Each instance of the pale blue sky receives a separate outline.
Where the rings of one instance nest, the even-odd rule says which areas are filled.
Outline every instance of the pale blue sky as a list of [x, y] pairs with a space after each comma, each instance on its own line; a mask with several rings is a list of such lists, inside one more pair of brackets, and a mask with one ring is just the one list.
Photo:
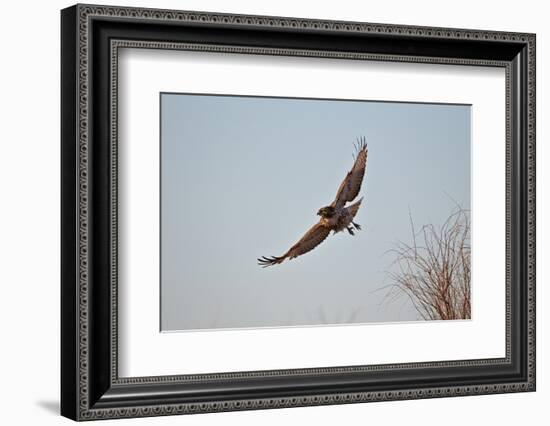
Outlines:
[[[384, 302], [385, 290], [376, 291], [389, 283], [386, 270], [393, 259], [387, 252], [398, 240], [410, 241], [409, 207], [416, 224], [441, 223], [455, 206], [453, 199], [465, 208], [470, 208], [470, 106], [459, 105], [313, 100], [278, 98], [161, 94], [161, 330], [281, 326], [349, 322], [407, 321], [420, 319], [405, 298], [393, 303]], [[366, 137], [369, 149], [367, 170], [361, 192], [365, 199], [355, 220], [364, 227], [354, 238], [345, 232], [331, 236], [315, 250], [289, 262], [263, 269], [255, 261], [261, 255], [281, 255], [318, 220], [317, 209], [331, 203], [341, 182], [353, 163], [354, 142], [359, 135]]]

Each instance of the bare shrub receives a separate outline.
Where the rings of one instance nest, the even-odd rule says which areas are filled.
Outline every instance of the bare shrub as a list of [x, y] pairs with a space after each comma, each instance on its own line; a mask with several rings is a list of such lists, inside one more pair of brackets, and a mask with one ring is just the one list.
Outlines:
[[470, 220], [468, 211], [458, 207], [441, 226], [425, 225], [416, 233], [411, 216], [412, 243], [398, 242], [392, 252], [395, 256], [389, 275], [392, 282], [387, 297], [394, 298], [404, 294], [408, 296], [419, 314], [426, 320], [471, 319], [471, 291], [470, 287], [471, 263]]

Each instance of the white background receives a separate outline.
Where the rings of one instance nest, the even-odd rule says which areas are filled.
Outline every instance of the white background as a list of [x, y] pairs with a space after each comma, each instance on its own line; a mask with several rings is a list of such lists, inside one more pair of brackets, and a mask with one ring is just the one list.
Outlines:
[[[122, 377], [205, 373], [212, 372], [324, 367], [329, 366], [505, 357], [505, 157], [505, 74], [502, 68], [472, 67], [418, 64], [355, 62], [313, 58], [246, 56], [209, 53], [126, 49], [119, 54], [119, 146], [120, 198], [119, 269], [119, 308], [120, 356], [119, 373]], [[303, 327], [182, 333], [159, 333], [159, 168], [159, 110], [158, 93], [167, 91], [223, 93], [425, 102], [472, 103], [472, 282], [472, 320], [466, 321], [352, 325], [335, 327]], [[215, 346], [227, 348], [221, 358], [217, 351], [204, 351]], [[324, 82], [334, 81], [329, 87]]]
[[[63, 1], [27, 2], [3, 4], [2, 46], [3, 50], [0, 84], [2, 123], [0, 127], [0, 180], [2, 200], [0, 211], [0, 281], [2, 292], [0, 299], [0, 321], [3, 339], [0, 354], [2, 424], [68, 424], [68, 420], [58, 417], [59, 367], [59, 9], [71, 4]], [[545, 424], [548, 413], [547, 405], [550, 398], [550, 375], [548, 346], [550, 330], [548, 308], [550, 293], [545, 287], [549, 279], [550, 234], [546, 217], [550, 215], [549, 172], [550, 153], [544, 142], [548, 136], [548, 126], [542, 119], [550, 114], [548, 84], [544, 77], [550, 75], [550, 34], [543, 2], [538, 1], [464, 1], [448, 4], [436, 1], [352, 2], [289, 1], [283, 0], [259, 2], [236, 0], [229, 2], [209, 0], [195, 1], [134, 1], [130, 5], [232, 12], [409, 24], [536, 32], [537, 37], [538, 175], [537, 179], [538, 213], [537, 241], [538, 247], [538, 391], [534, 393], [307, 408], [149, 419], [119, 420], [120, 424], [178, 424], [201, 425], [232, 424], [247, 425], [288, 423], [292, 424], [313, 423], [331, 425], [346, 422], [352, 423], [426, 425], [453, 425], [476, 424], [482, 419], [498, 425]]]

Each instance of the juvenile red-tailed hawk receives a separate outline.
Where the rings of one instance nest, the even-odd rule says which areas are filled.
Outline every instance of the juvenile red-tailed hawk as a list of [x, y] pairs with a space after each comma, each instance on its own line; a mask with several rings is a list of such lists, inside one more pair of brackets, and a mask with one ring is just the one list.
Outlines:
[[295, 258], [312, 250], [325, 240], [331, 231], [335, 233], [342, 231], [346, 229], [350, 235], [354, 235], [354, 230], [360, 230], [361, 226], [353, 221], [357, 213], [362, 202], [362, 198], [346, 207], [346, 202], [352, 202], [357, 196], [360, 190], [365, 172], [368, 152], [364, 137], [358, 140], [357, 151], [354, 164], [339, 187], [335, 200], [328, 206], [320, 208], [317, 214], [322, 217], [314, 226], [307, 231], [305, 235], [284, 254], [281, 256], [268, 257], [264, 256], [258, 259], [258, 263], [263, 267], [271, 266]]

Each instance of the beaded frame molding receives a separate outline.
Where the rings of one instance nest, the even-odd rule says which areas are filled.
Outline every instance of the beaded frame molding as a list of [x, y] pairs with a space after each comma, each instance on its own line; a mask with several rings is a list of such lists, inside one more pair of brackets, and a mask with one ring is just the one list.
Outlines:
[[[62, 11], [62, 126], [62, 292], [61, 414], [75, 420], [85, 420], [257, 409], [529, 391], [535, 391], [535, 38], [533, 34], [240, 15], [88, 5], [76, 5]], [[182, 50], [282, 56], [304, 56], [334, 59], [487, 66], [505, 68], [506, 79], [506, 356], [502, 358], [419, 363], [329, 367], [307, 369], [123, 378], [118, 376], [117, 270], [118, 200], [117, 170], [118, 56], [119, 48]]]

